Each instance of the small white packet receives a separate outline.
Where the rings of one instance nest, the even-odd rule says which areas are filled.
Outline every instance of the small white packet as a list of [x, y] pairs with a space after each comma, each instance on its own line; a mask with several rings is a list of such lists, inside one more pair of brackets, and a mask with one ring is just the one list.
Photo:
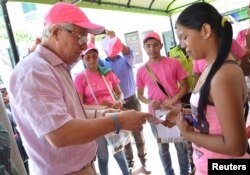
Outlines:
[[165, 116], [171, 111], [167, 110], [160, 109], [158, 110], [153, 111], [155, 112], [155, 115], [153, 117], [147, 118], [147, 121], [155, 125], [161, 124], [161, 123], [165, 121]]

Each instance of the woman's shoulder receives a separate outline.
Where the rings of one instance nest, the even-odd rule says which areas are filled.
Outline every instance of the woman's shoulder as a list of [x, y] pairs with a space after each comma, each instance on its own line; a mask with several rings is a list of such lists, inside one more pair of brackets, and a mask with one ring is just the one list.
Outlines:
[[224, 82], [238, 83], [242, 80], [244, 79], [244, 75], [241, 68], [238, 63], [234, 60], [230, 59], [231, 60], [226, 60], [221, 67], [216, 73], [213, 79], [214, 82], [221, 84], [226, 83]]

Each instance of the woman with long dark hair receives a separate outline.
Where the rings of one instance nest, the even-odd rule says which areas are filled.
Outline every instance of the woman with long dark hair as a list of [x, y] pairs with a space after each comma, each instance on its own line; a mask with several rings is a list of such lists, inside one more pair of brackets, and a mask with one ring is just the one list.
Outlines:
[[195, 87], [190, 101], [193, 115], [198, 121], [197, 127], [190, 126], [184, 116], [187, 111], [185, 110], [181, 112], [177, 120], [177, 124], [184, 138], [192, 142], [194, 150], [193, 156], [197, 174], [201, 175], [208, 174], [207, 164], [209, 159], [224, 158], [222, 159], [242, 157], [250, 157], [247, 153], [248, 144], [247, 140], [244, 114], [245, 110], [245, 104], [247, 104], [247, 88], [243, 73], [240, 67], [236, 62], [230, 51], [232, 40], [232, 27], [229, 21], [224, 17], [211, 5], [207, 3], [195, 3], [184, 10], [179, 16], [176, 23], [177, 34], [180, 39], [181, 45], [186, 51], [186, 53], [194, 58], [205, 58], [207, 62], [207, 66], [199, 78]]

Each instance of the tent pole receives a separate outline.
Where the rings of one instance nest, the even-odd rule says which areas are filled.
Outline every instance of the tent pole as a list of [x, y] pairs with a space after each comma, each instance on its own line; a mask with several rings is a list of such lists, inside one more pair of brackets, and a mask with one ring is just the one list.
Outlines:
[[171, 29], [172, 32], [174, 45], [176, 45], [176, 43], [174, 31], [175, 30], [173, 26], [172, 16], [170, 15], [169, 17]]
[[3, 13], [3, 15], [5, 22], [8, 35], [11, 49], [11, 53], [13, 53], [9, 55], [10, 57], [10, 59], [12, 66], [13, 69], [15, 66], [19, 61], [19, 55], [17, 49], [17, 48], [14, 37], [11, 25], [9, 18], [8, 11], [6, 5], [6, 4], [8, 0], [0, 0], [1, 5]]

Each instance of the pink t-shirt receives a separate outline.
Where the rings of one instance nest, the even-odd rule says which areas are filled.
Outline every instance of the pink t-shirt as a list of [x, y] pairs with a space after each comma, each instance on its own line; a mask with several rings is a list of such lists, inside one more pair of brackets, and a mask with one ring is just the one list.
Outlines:
[[193, 72], [199, 74], [201, 74], [204, 70], [206, 66], [207, 62], [206, 63], [206, 59], [196, 59], [198, 60], [193, 60]]
[[[235, 39], [232, 39], [232, 43], [230, 52], [238, 59], [241, 59], [245, 54], [245, 52], [243, 48], [239, 45]], [[198, 60], [193, 60], [193, 72], [195, 73], [199, 73], [201, 74], [204, 70], [206, 66], [207, 62], [206, 63], [206, 59], [198, 59], [200, 60], [196, 59]]]
[[[167, 57], [156, 63], [149, 63], [149, 66], [152, 71], [166, 90], [171, 97], [175, 95], [178, 91], [178, 81], [183, 79], [187, 77], [187, 73], [186, 72], [181, 65], [178, 60], [174, 59], [171, 59]], [[137, 74], [137, 87], [139, 88], [143, 88], [147, 87], [148, 89], [148, 98], [151, 100], [159, 100], [160, 102], [164, 102], [167, 98], [165, 95], [159, 88], [151, 78], [148, 73], [144, 65], [138, 69]]]
[[243, 47], [234, 39], [232, 39], [232, 41], [231, 50], [230, 50], [233, 55], [238, 59], [241, 59], [245, 54], [244, 47]]
[[236, 38], [236, 40], [241, 47], [245, 48], [246, 47], [246, 43], [245, 36], [247, 32], [248, 29], [243, 29], [245, 30], [241, 30], [238, 34]]
[[[241, 157], [234, 157], [218, 153], [213, 152], [202, 147], [199, 147], [194, 144], [193, 145], [193, 159], [196, 169], [196, 170], [195, 174], [200, 175], [207, 175], [208, 173], [208, 159], [221, 159], [240, 158], [250, 158], [248, 154], [245, 155]], [[221, 135], [223, 134], [218, 117], [216, 111], [215, 107], [210, 105], [207, 105], [205, 113], [206, 118], [209, 124], [209, 134], [212, 135]], [[198, 102], [200, 97], [200, 92], [198, 91], [199, 92], [194, 92], [191, 97], [190, 101], [193, 115], [197, 118], [198, 114], [198, 109], [197, 111], [198, 106]]]
[[[89, 105], [97, 105], [94, 98], [89, 86], [87, 80], [85, 76], [86, 75], [91, 86], [98, 102], [98, 104], [101, 104], [104, 100], [111, 103], [115, 103], [114, 102], [103, 79], [100, 73], [98, 72], [94, 72], [87, 70], [86, 69], [84, 73], [82, 72], [76, 75], [74, 82], [76, 88], [79, 93], [83, 94], [84, 100], [84, 102], [82, 103]], [[112, 71], [109, 71], [105, 76], [105, 78], [110, 88], [111, 89], [119, 84], [119, 80], [116, 76]]]

